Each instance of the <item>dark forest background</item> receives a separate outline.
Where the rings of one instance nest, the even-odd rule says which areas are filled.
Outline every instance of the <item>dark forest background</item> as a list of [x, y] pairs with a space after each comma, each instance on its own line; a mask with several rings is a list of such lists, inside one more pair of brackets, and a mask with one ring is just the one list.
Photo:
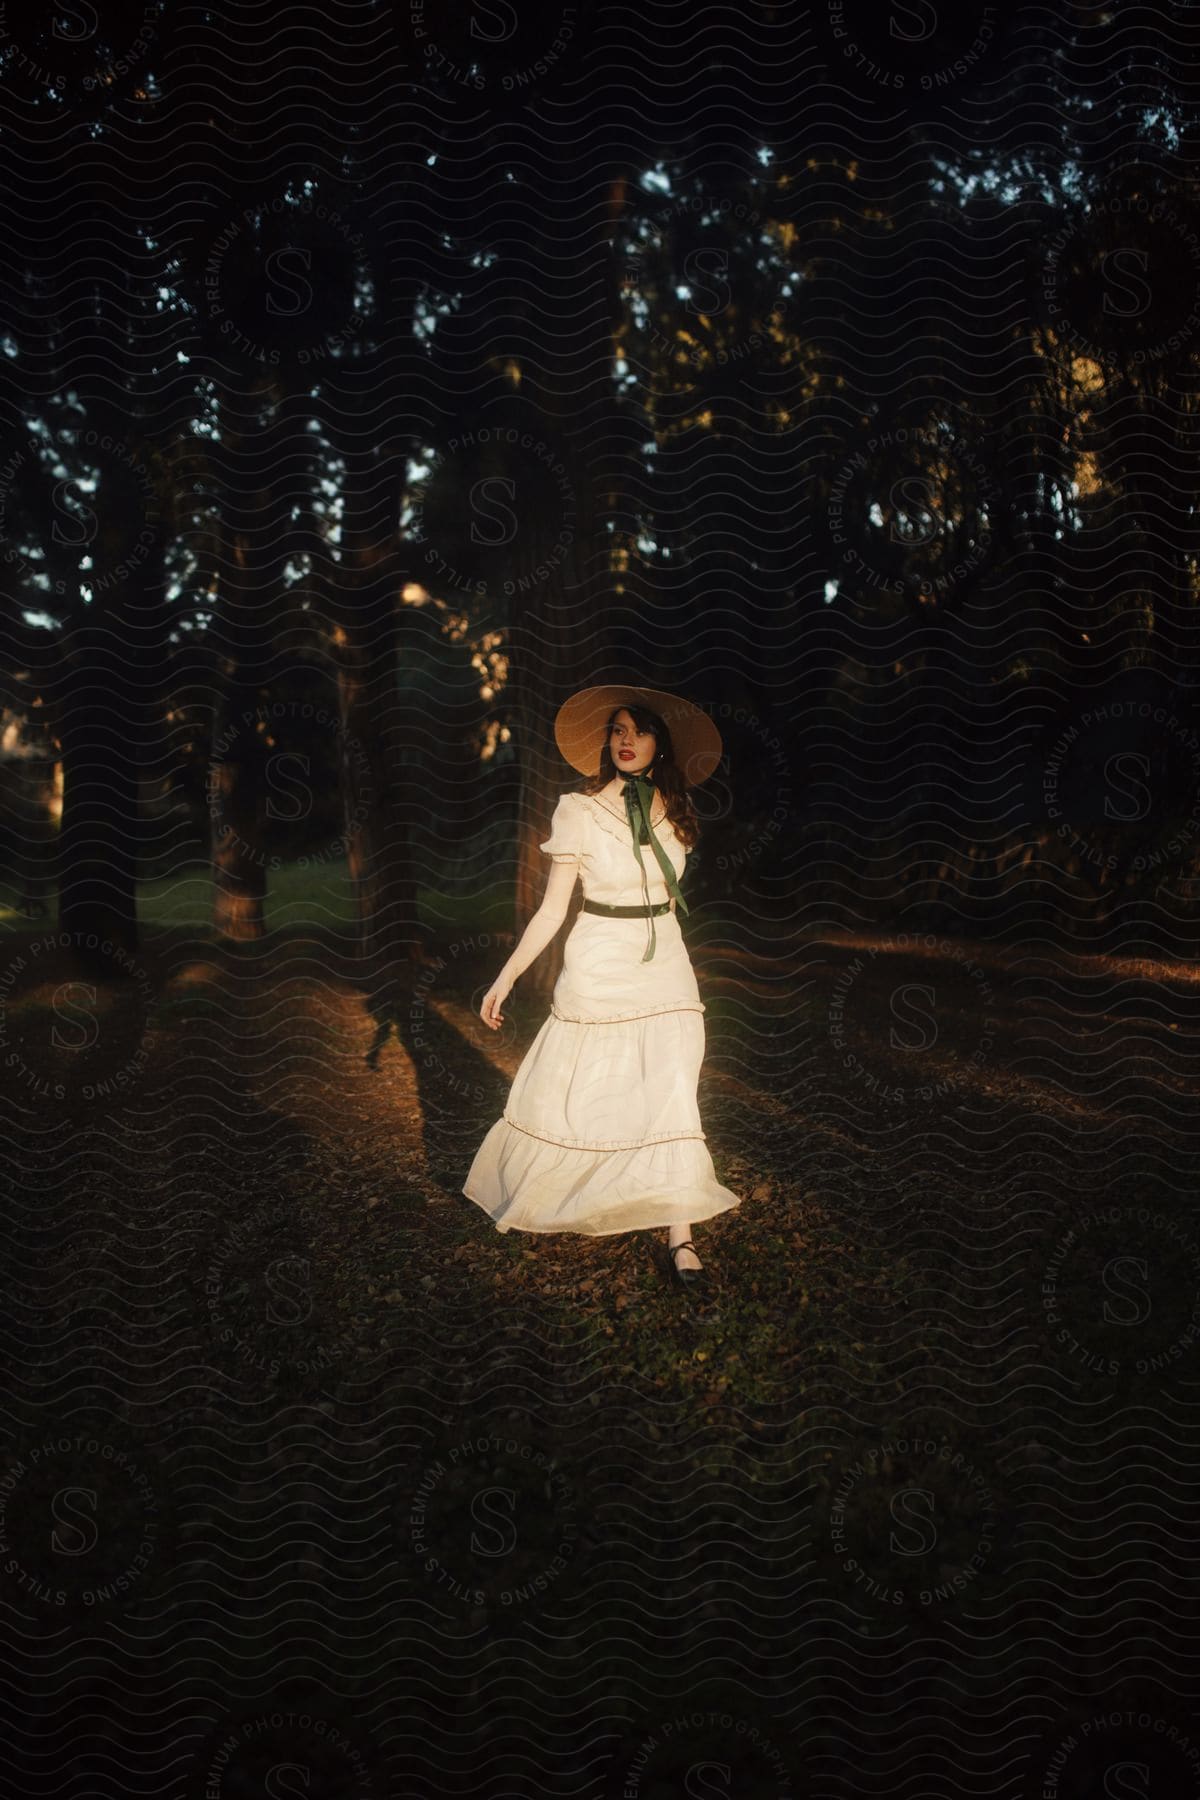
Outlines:
[[[1156, 59], [1104, 7], [1072, 6], [1067, 20], [970, 7], [929, 41], [895, 47], [890, 78], [839, 63], [860, 113], [852, 155], [838, 99], [771, 80], [775, 55], [838, 56], [827, 18], [759, 4], [747, 11], [745, 63], [703, 68], [700, 105], [633, 9], [531, 8], [491, 61], [471, 62], [470, 8], [443, 11], [435, 43], [420, 11], [354, 6], [295, 17], [253, 81], [219, 90], [229, 22], [194, 8], [112, 14], [73, 56], [71, 34], [11, 36], [3, 74], [24, 131], [5, 206], [0, 494], [3, 721], [0, 816], [10, 909], [133, 947], [148, 884], [211, 867], [213, 928], [236, 940], [260, 936], [273, 881], [306, 866], [346, 888], [365, 950], [388, 961], [413, 956], [448, 917], [526, 917], [545, 879], [536, 845], [570, 772], [552, 749], [553, 710], [577, 685], [625, 678], [689, 692], [718, 718], [728, 756], [698, 801], [706, 831], [688, 874], [693, 896], [761, 923], [872, 923], [1167, 948], [1194, 941], [1200, 873], [1195, 374], [1200, 337], [1200, 228], [1194, 206], [1195, 107], [1186, 96], [1186, 39], [1166, 30]], [[611, 76], [616, 52], [638, 92], [660, 95], [650, 114]]]
[[[0, 1606], [12, 1646], [0, 1787], [20, 1796], [477, 1800], [717, 1800], [1070, 1800], [1197, 1793], [1196, 1385], [1200, 864], [1198, 5], [656, 1], [75, 1], [0, 12], [0, 1055], [1, 1085]], [[739, 1205], [695, 1225], [708, 1295], [667, 1282], [652, 1233], [498, 1232], [462, 1185], [544, 1020], [566, 933], [522, 977], [496, 1033], [479, 1008], [547, 878], [542, 843], [558, 793], [580, 782], [554, 749], [554, 712], [576, 687], [612, 680], [682, 691], [713, 715], [726, 755], [695, 796], [703, 833], [683, 878], [706, 1047], [696, 1095], [716, 1174]]]

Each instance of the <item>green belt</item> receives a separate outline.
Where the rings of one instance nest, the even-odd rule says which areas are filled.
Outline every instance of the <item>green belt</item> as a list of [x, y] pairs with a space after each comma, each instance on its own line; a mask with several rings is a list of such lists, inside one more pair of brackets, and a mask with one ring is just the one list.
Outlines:
[[670, 901], [648, 906], [641, 905], [629, 906], [613, 906], [589, 899], [582, 902], [582, 911], [607, 917], [622, 918], [637, 918], [662, 915], [670, 911]]

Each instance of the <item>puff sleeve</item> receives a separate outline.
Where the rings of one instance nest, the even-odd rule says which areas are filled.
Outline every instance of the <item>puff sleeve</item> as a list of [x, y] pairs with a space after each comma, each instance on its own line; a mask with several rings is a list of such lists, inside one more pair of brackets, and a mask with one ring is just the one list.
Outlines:
[[552, 857], [555, 862], [569, 862], [577, 865], [583, 852], [586, 824], [586, 811], [578, 795], [570, 792], [561, 795], [554, 811], [549, 838], [538, 846], [540, 851]]

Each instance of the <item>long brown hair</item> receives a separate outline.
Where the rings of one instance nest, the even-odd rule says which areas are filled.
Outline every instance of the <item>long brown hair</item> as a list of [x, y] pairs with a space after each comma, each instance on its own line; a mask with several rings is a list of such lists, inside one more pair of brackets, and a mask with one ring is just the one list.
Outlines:
[[624, 709], [630, 714], [639, 732], [652, 732], [656, 740], [654, 757], [644, 772], [661, 796], [668, 817], [681, 843], [689, 850], [695, 846], [700, 835], [698, 818], [690, 798], [685, 781], [676, 763], [669, 728], [658, 713], [641, 705], [623, 704], [614, 708], [606, 723], [598, 773], [585, 781], [583, 793], [597, 794], [614, 779], [618, 772], [611, 755], [610, 740], [617, 714]]

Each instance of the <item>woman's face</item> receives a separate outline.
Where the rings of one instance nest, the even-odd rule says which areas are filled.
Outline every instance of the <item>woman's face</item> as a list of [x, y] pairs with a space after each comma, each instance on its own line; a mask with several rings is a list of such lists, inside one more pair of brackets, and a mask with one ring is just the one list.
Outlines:
[[616, 769], [629, 773], [639, 773], [649, 766], [655, 754], [657, 740], [652, 732], [639, 732], [628, 709], [621, 708], [616, 714], [609, 738], [609, 748]]

